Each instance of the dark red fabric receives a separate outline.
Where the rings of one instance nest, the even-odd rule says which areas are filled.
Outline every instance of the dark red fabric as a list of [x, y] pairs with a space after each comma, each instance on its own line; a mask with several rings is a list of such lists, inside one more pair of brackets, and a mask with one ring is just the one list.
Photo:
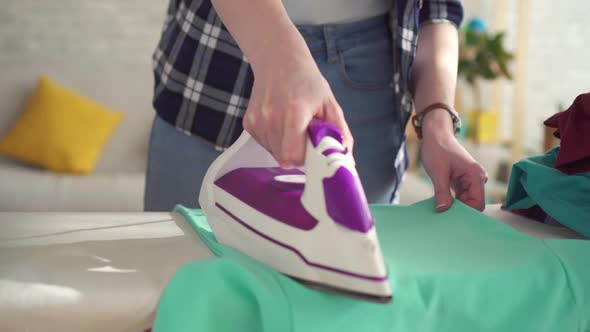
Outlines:
[[589, 172], [590, 170], [590, 93], [579, 95], [570, 107], [565, 111], [555, 114], [543, 123], [548, 127], [557, 129], [554, 133], [555, 137], [560, 138], [560, 146], [555, 167], [564, 173], [568, 175]]
[[544, 223], [548, 215], [537, 205], [535, 205], [527, 209], [523, 209], [507, 210], [515, 214], [525, 217], [525, 218]]

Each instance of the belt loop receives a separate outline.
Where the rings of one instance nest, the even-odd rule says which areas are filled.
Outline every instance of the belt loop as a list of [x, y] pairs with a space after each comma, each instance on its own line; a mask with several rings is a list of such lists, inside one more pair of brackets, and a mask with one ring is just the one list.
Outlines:
[[336, 41], [334, 36], [335, 26], [325, 25], [323, 28], [323, 33], [326, 47], [327, 61], [329, 63], [337, 63], [339, 58], [336, 45]]

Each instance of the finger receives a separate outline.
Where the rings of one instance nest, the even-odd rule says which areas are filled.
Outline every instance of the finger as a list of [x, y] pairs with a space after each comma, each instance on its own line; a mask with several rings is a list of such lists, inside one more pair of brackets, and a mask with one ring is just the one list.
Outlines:
[[285, 158], [282, 150], [280, 138], [280, 134], [276, 130], [269, 129], [264, 132], [265, 140], [268, 144], [270, 148], [269, 152], [271, 153], [281, 168], [288, 169], [292, 168], [292, 167]]
[[456, 196], [463, 203], [477, 210], [482, 211], [485, 209], [485, 182], [487, 181], [487, 177], [479, 165], [477, 165], [472, 167], [468, 174], [462, 177], [461, 181], [462, 183], [462, 192]]
[[455, 195], [455, 197], [457, 197], [461, 195], [465, 192], [465, 184], [461, 177], [460, 177], [452, 180], [451, 181], [451, 186], [452, 190]]
[[261, 105], [257, 97], [256, 90], [256, 85], [253, 88], [252, 94], [248, 103], [247, 108], [242, 121], [243, 128], [261, 145], [263, 145], [259, 138], [258, 132], [259, 122], [259, 111]]
[[255, 130], [250, 132], [249, 132], [252, 137], [253, 138], [254, 138], [257, 143], [270, 153], [272, 154], [275, 159], [276, 159], [274, 152], [276, 151], [276, 148], [275, 148], [271, 145], [267, 134], [266, 136], [265, 131]]
[[258, 144], [268, 151], [274, 156], [273, 151], [273, 147], [269, 143], [266, 133], [264, 129], [264, 119], [261, 118], [260, 106], [255, 99], [251, 99], [242, 122], [243, 127]]
[[254, 106], [249, 106], [246, 112], [242, 121], [242, 125], [244, 130], [259, 144], [263, 146], [265, 146], [264, 145], [260, 138], [258, 134], [257, 125], [258, 127], [255, 111], [253, 111]]
[[264, 135], [264, 139], [268, 145], [271, 153], [281, 168], [288, 169], [292, 168], [293, 166], [289, 161], [288, 153], [283, 148], [283, 139], [285, 134], [284, 119], [280, 117], [281, 111], [274, 111], [272, 112], [267, 112], [268, 117], [265, 120], [264, 128], [261, 132], [261, 135]]
[[453, 189], [455, 194], [455, 198], [461, 201], [461, 202], [465, 202], [471, 199], [469, 195], [470, 181], [469, 181], [465, 179], [461, 179], [456, 181], [454, 187], [453, 185]]
[[432, 178], [433, 183], [434, 187], [435, 203], [435, 209], [439, 212], [445, 211], [450, 208], [453, 202], [450, 185], [450, 173], [443, 171], [438, 171]]
[[334, 97], [331, 98], [325, 107], [323, 120], [338, 127], [342, 131], [343, 137], [343, 145], [348, 148], [352, 156], [354, 144], [354, 140], [351, 132], [345, 119], [343, 111], [339, 105]]
[[307, 127], [311, 119], [311, 112], [307, 112], [304, 108], [309, 106], [303, 105], [293, 105], [292, 108], [288, 109], [285, 113], [280, 126], [281, 130], [280, 137], [276, 138], [279, 145], [282, 163], [281, 166], [287, 168], [303, 166], [305, 157]]
[[484, 184], [487, 184], [488, 180], [488, 175], [486, 171], [483, 167], [480, 167], [480, 175], [482, 179]]

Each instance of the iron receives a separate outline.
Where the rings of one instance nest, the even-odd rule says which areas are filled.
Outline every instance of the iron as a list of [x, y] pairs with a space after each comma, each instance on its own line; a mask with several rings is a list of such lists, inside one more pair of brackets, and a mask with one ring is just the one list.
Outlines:
[[392, 293], [373, 218], [351, 154], [343, 145], [342, 133], [335, 127], [321, 120], [314, 120], [309, 124], [304, 167], [299, 169], [283, 169], [279, 167], [273, 156], [244, 131], [235, 143], [219, 156], [208, 169], [199, 194], [199, 201], [217, 240], [270, 267], [309, 286], [318, 287], [381, 303], [391, 301]]

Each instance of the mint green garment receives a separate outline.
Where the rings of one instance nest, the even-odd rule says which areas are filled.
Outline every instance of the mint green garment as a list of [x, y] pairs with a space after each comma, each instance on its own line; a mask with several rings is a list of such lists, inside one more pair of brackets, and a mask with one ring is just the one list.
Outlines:
[[529, 237], [458, 202], [447, 213], [435, 214], [432, 199], [412, 206], [371, 206], [394, 291], [393, 303], [386, 305], [366, 302], [310, 289], [260, 264], [230, 248], [217, 243], [201, 211], [177, 207], [176, 211], [183, 214], [218, 258], [189, 263], [179, 269], [163, 293], [153, 331], [250, 331], [345, 332], [349, 331], [442, 332], [482, 331], [583, 332], [590, 330], [590, 241], [576, 240], [540, 240]]
[[543, 155], [521, 160], [513, 166], [505, 205], [506, 209], [526, 209], [538, 205], [548, 214], [556, 220], [583, 235], [590, 238], [590, 172], [581, 174], [571, 175], [564, 174], [554, 167], [559, 147], [555, 147]]

